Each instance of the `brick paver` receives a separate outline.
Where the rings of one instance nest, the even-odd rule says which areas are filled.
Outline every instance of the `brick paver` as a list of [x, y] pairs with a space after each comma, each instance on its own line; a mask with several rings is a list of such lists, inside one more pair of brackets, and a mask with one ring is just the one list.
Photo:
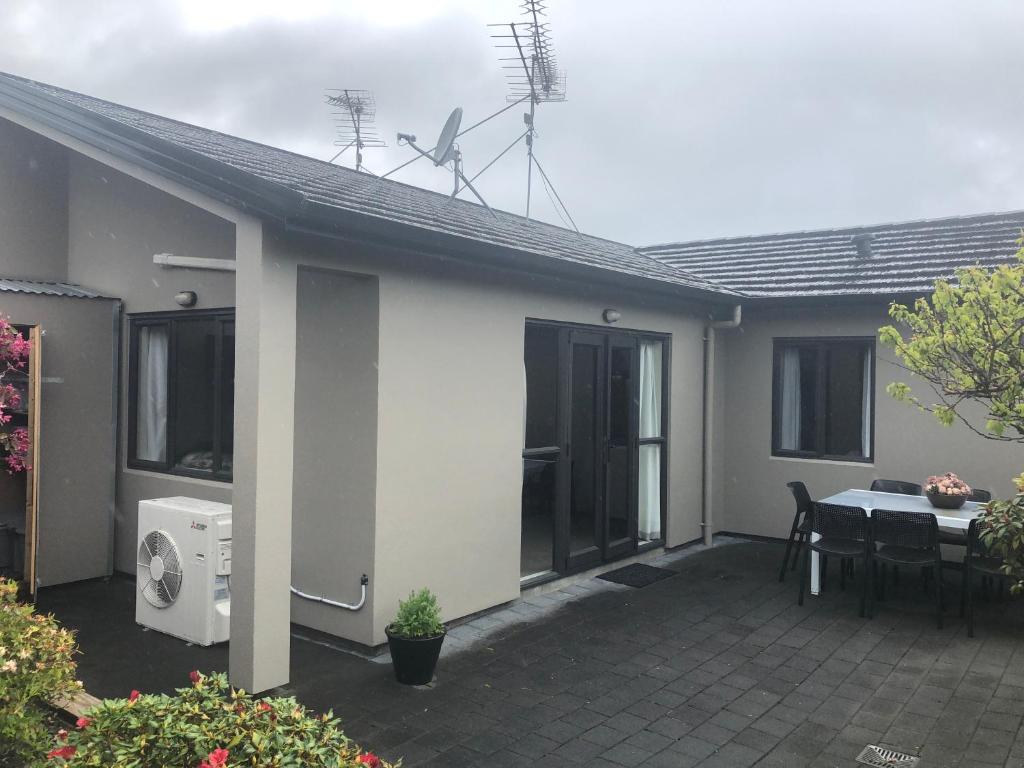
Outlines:
[[[870, 621], [856, 617], [856, 585], [840, 593], [837, 582], [821, 597], [796, 606], [796, 579], [776, 582], [780, 545], [754, 542], [715, 548], [674, 562], [672, 555], [662, 560], [680, 574], [642, 589], [590, 592], [583, 588], [551, 613], [502, 627], [480, 645], [441, 660], [437, 681], [431, 689], [407, 689], [392, 683], [385, 668], [333, 703], [351, 736], [391, 758], [403, 756], [406, 766], [525, 766], [556, 759], [560, 765], [737, 768], [856, 766], [855, 757], [868, 742], [922, 755], [922, 768], [1024, 766], [1024, 610], [1018, 601], [991, 602], [976, 613], [976, 638], [969, 639], [956, 611], [958, 574], [946, 573], [949, 596], [945, 630], [935, 629], [931, 601], [917, 579], [905, 577]], [[295, 681], [300, 698], [316, 698], [312, 682]]]

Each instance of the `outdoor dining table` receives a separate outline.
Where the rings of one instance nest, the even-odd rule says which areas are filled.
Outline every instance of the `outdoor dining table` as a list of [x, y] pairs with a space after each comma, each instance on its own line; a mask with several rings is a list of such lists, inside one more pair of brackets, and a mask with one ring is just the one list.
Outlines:
[[[926, 496], [901, 494], [854, 489], [849, 489], [820, 500], [824, 503], [863, 508], [870, 517], [874, 509], [880, 509], [935, 514], [939, 527], [966, 531], [971, 520], [979, 516], [985, 506], [983, 503], [967, 501], [960, 509], [948, 510], [934, 507]], [[820, 565], [818, 553], [812, 551], [811, 562], [811, 595], [818, 595], [820, 591]], [[812, 534], [812, 541], [821, 538], [816, 534]]]

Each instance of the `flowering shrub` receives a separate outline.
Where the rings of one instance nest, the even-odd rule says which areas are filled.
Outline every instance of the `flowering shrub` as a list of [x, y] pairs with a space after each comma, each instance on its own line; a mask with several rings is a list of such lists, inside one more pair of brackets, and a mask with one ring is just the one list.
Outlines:
[[136, 690], [126, 699], [106, 700], [78, 721], [77, 728], [68, 734], [60, 734], [50, 754], [54, 767], [78, 768], [106, 766], [132, 766], [136, 768], [223, 768], [297, 766], [308, 768], [389, 768], [377, 756], [362, 751], [341, 732], [338, 720], [330, 714], [314, 716], [292, 698], [256, 698], [230, 687], [224, 674], [191, 673], [192, 686], [178, 690], [176, 695], [140, 695]]
[[926, 482], [925, 487], [926, 492], [936, 494], [950, 496], [970, 496], [973, 491], [970, 487], [953, 473], [948, 472], [943, 475], [937, 476], [930, 476]]
[[14, 582], [0, 579], [0, 765], [36, 765], [42, 760], [41, 746], [48, 741], [47, 705], [50, 701], [68, 697], [77, 690], [73, 655], [76, 651], [73, 635], [67, 630], [60, 628], [53, 617], [35, 614], [31, 607], [16, 602], [17, 586]]
[[30, 446], [28, 431], [23, 427], [6, 429], [12, 418], [9, 411], [21, 405], [21, 395], [14, 386], [2, 380], [11, 371], [24, 369], [27, 365], [31, 344], [12, 326], [7, 318], [0, 314], [0, 446], [6, 453], [4, 459], [10, 473], [25, 471], [30, 468], [27, 464]]
[[989, 502], [979, 519], [980, 531], [979, 535], [982, 543], [991, 554], [1003, 559], [1003, 570], [1011, 579], [1010, 593], [1017, 594], [1024, 593], [1024, 473], [1014, 478], [1017, 490], [1016, 494], [1012, 499]]

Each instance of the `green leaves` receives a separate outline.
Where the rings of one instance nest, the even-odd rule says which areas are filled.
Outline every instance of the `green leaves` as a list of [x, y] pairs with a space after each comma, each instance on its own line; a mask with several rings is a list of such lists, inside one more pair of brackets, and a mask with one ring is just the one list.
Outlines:
[[135, 700], [106, 700], [89, 712], [89, 725], [68, 735], [68, 745], [75, 747], [75, 754], [64, 763], [68, 768], [131, 766], [138, 768], [192, 767], [200, 765], [219, 766], [215, 758], [222, 749], [228, 754], [223, 768], [259, 767], [274, 768], [365, 768], [367, 764], [386, 767], [386, 763], [373, 761], [342, 733], [338, 719], [330, 713], [318, 716], [306, 710], [292, 697], [258, 699], [230, 687], [225, 674], [195, 675], [192, 687], [179, 689], [174, 696], [143, 694]]
[[411, 593], [408, 599], [400, 602], [396, 618], [390, 626], [392, 633], [399, 636], [409, 638], [432, 637], [439, 635], [444, 631], [440, 618], [440, 609], [436, 596], [425, 588], [417, 592]]
[[[895, 399], [932, 412], [940, 423], [948, 426], [958, 420], [979, 434], [994, 440], [1024, 442], [1024, 246], [1014, 262], [989, 270], [978, 267], [957, 269], [955, 282], [937, 281], [931, 299], [919, 298], [910, 306], [892, 303], [889, 314], [896, 324], [879, 329], [880, 343], [891, 348], [904, 368], [929, 385], [935, 397], [924, 400], [902, 381], [888, 385], [887, 392]], [[982, 423], [975, 423], [977, 409], [965, 408], [968, 403], [980, 405], [984, 413]]]

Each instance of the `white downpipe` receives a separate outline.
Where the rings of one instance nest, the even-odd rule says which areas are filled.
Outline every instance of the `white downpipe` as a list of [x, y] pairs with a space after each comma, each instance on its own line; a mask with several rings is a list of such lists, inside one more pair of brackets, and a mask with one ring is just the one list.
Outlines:
[[292, 586], [290, 588], [291, 593], [299, 597], [315, 602], [347, 610], [355, 611], [359, 610], [364, 606], [366, 599], [368, 580], [368, 576], [363, 574], [360, 581], [361, 587], [361, 596], [358, 603], [352, 604], [343, 603], [329, 599], [323, 596], [319, 596], [313, 595], [303, 592]]
[[713, 493], [713, 433], [715, 374], [714, 368], [715, 334], [717, 329], [733, 329], [740, 326], [742, 318], [742, 305], [734, 305], [732, 319], [721, 321], [710, 321], [705, 325], [704, 348], [704, 383], [702, 445], [702, 519], [701, 524], [704, 544], [708, 546], [712, 545], [713, 525], [712, 497]]

